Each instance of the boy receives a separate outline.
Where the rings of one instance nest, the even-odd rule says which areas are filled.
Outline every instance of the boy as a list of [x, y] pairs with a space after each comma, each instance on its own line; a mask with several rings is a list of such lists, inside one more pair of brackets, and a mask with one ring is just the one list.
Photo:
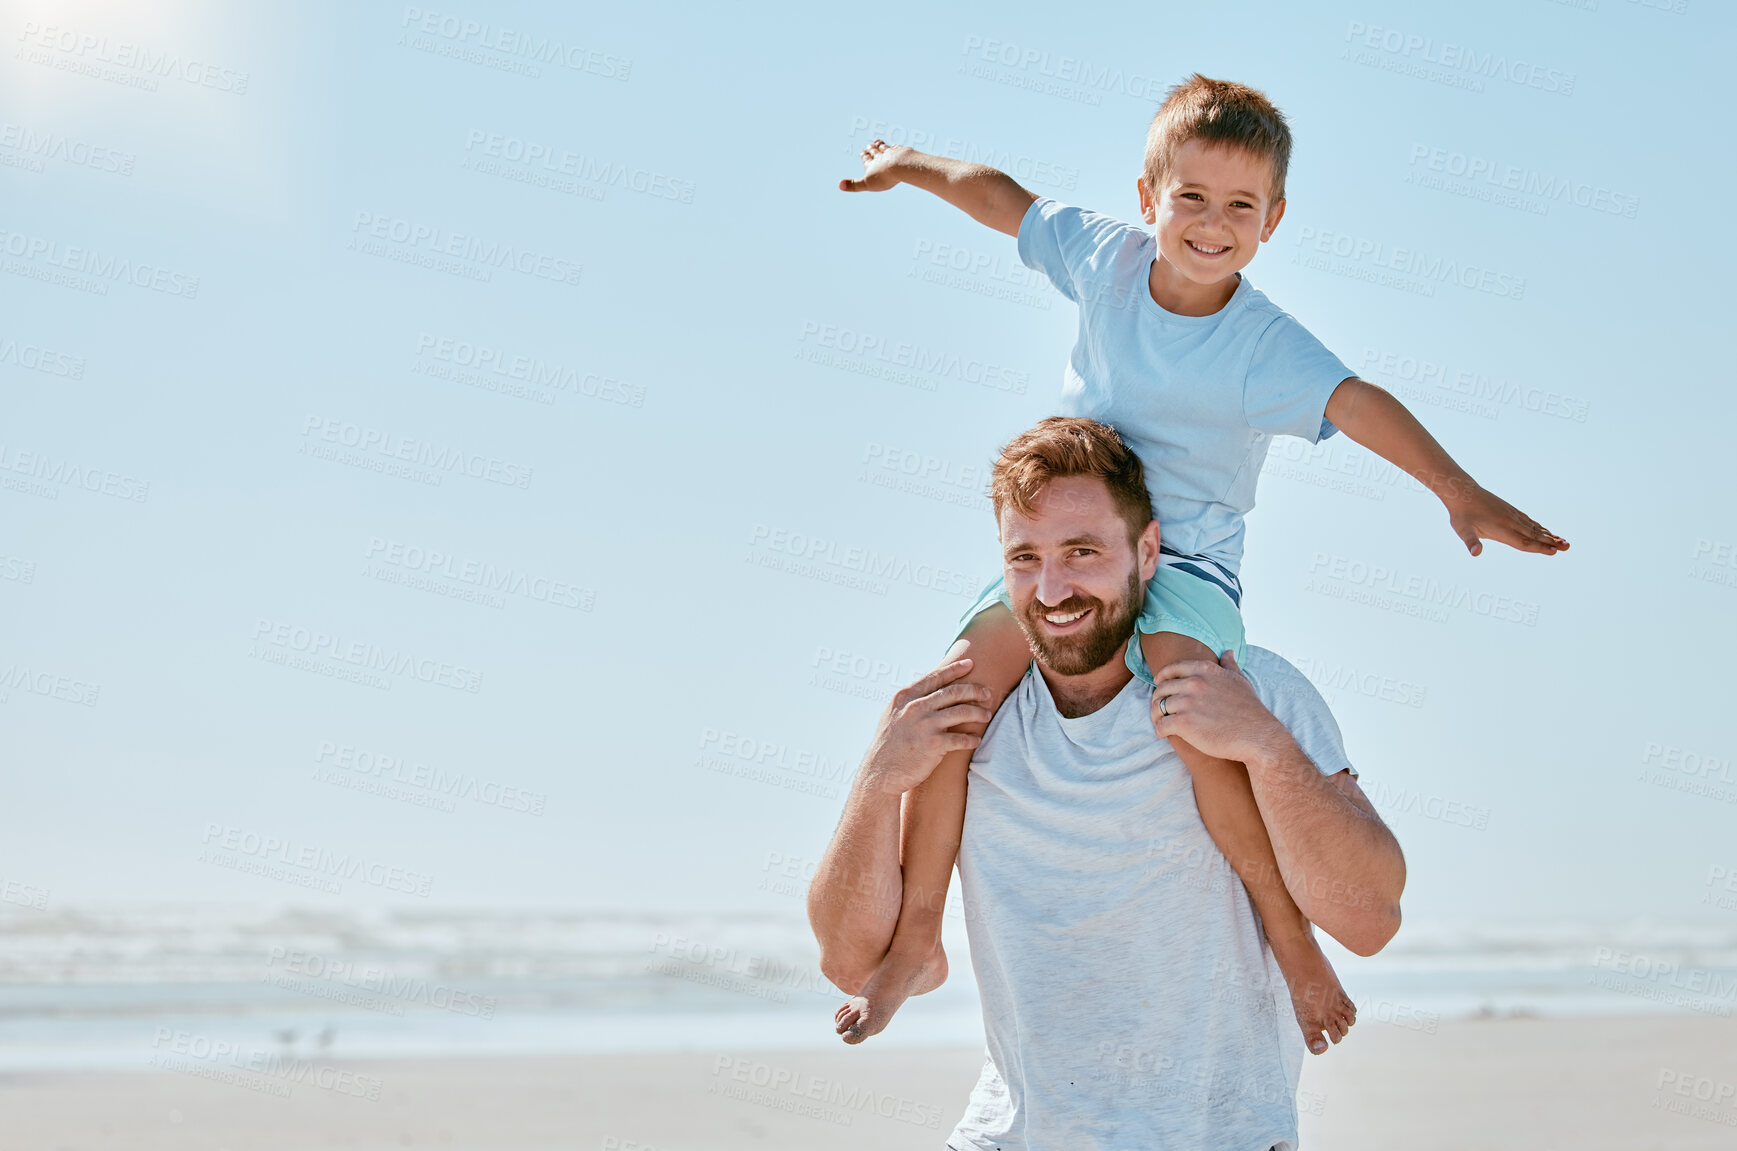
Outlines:
[[[1035, 195], [996, 170], [874, 141], [862, 153], [864, 176], [839, 183], [843, 191], [881, 191], [905, 182], [932, 192], [992, 228], [1018, 238], [1020, 256], [1080, 307], [1079, 335], [1064, 376], [1061, 413], [1111, 424], [1142, 459], [1161, 535], [1162, 563], [1150, 582], [1127, 664], [1142, 679], [1179, 660], [1244, 656], [1238, 577], [1244, 526], [1271, 436], [1288, 433], [1315, 442], [1340, 430], [1419, 480], [1445, 503], [1452, 528], [1475, 556], [1485, 538], [1546, 555], [1569, 544], [1474, 482], [1391, 394], [1362, 380], [1240, 274], [1282, 219], [1291, 137], [1283, 115], [1260, 91], [1197, 75], [1171, 89], [1148, 129], [1144, 173], [1136, 182], [1143, 216], [1154, 232]], [[1246, 886], [1287, 984], [1309, 1049], [1317, 1055], [1342, 1039], [1356, 1012], [1283, 882], [1244, 767], [1170, 741], [1192, 775], [1201, 820]], [[910, 795], [904, 837], [905, 899], [882, 966], [836, 1014], [836, 1030], [852, 1043], [880, 1031], [907, 997], [937, 987], [947, 972], [940, 941], [941, 913], [962, 826], [970, 751], [957, 751]], [[973, 683], [989, 689], [993, 708], [1018, 685], [1032, 656], [998, 579], [968, 611], [947, 662], [970, 652]], [[1057, 641], [1090, 627], [1096, 604], [1041, 604], [1030, 624]], [[1169, 711], [1166, 697], [1154, 694], [1155, 721]]]

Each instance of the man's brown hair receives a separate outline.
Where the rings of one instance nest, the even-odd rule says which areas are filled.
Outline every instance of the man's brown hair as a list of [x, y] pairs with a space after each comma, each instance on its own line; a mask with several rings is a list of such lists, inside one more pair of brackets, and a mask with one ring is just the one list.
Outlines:
[[1153, 518], [1141, 461], [1111, 426], [1085, 417], [1049, 417], [1007, 443], [993, 467], [990, 492], [997, 524], [1006, 506], [1027, 517], [1035, 514], [1037, 500], [1050, 480], [1075, 476], [1096, 476], [1106, 483], [1117, 511], [1128, 525], [1129, 539], [1132, 544]]
[[1148, 128], [1145, 152], [1145, 175], [1155, 198], [1159, 194], [1176, 151], [1191, 138], [1239, 148], [1269, 161], [1272, 170], [1271, 201], [1283, 200], [1292, 139], [1284, 114], [1260, 91], [1239, 83], [1210, 79], [1197, 73], [1170, 89]]

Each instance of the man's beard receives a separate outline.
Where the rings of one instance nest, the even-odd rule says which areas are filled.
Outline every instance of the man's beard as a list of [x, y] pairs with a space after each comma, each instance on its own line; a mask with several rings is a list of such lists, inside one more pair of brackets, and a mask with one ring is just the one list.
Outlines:
[[[1143, 584], [1136, 571], [1130, 571], [1125, 595], [1116, 603], [1108, 604], [1093, 598], [1074, 596], [1060, 605], [1044, 606], [1034, 597], [1023, 613], [1016, 613], [1016, 618], [1034, 654], [1045, 666], [1062, 675], [1082, 675], [1103, 666], [1123, 648], [1131, 636], [1143, 602]], [[1069, 613], [1093, 608], [1090, 627], [1076, 634], [1052, 636], [1045, 633], [1043, 615]]]

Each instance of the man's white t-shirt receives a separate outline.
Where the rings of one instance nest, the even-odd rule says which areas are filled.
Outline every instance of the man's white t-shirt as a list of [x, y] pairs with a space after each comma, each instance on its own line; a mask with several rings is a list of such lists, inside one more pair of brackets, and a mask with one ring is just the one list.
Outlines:
[[[971, 764], [959, 866], [972, 963], [982, 999], [988, 1058], [965, 1113], [946, 1144], [957, 1151], [1268, 1151], [1294, 1151], [1297, 1134], [1295, 1094], [1305, 1047], [1285, 986], [1246, 891], [1200, 821], [1188, 769], [1150, 725], [1151, 687], [1135, 677], [1109, 704], [1087, 716], [1064, 718], [1035, 666], [996, 714]], [[1325, 776], [1350, 769], [1336, 722], [1316, 689], [1294, 666], [1270, 651], [1250, 645], [1246, 669], [1261, 699]]]

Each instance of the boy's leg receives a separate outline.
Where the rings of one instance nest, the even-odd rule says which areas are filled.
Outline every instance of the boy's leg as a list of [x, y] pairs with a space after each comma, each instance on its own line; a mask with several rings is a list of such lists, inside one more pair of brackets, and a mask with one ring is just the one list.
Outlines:
[[[903, 895], [895, 929], [891, 931], [884, 957], [874, 973], [835, 1013], [835, 1030], [853, 1044], [881, 1031], [908, 996], [932, 991], [944, 981], [948, 970], [940, 939], [945, 901], [961, 838], [971, 751], [949, 752], [926, 781], [906, 794], [902, 806], [901, 852]], [[965, 682], [987, 687], [992, 692], [988, 707], [993, 712], [1018, 684], [1033, 657], [1023, 634], [1007, 607], [998, 604], [975, 616], [942, 661], [947, 664], [968, 654], [974, 665]], [[987, 725], [973, 723], [952, 730], [980, 736]]]
[[[1284, 885], [1244, 764], [1208, 756], [1179, 738], [1169, 740], [1192, 775], [1194, 791], [1202, 822], [1245, 886], [1289, 988], [1296, 1017], [1311, 1051], [1318, 1054], [1328, 1049], [1323, 1034], [1337, 1044], [1354, 1021], [1356, 1009], [1316, 941], [1311, 926]], [[1141, 650], [1152, 672], [1181, 659], [1217, 659], [1202, 642], [1172, 632], [1140, 634]]]

